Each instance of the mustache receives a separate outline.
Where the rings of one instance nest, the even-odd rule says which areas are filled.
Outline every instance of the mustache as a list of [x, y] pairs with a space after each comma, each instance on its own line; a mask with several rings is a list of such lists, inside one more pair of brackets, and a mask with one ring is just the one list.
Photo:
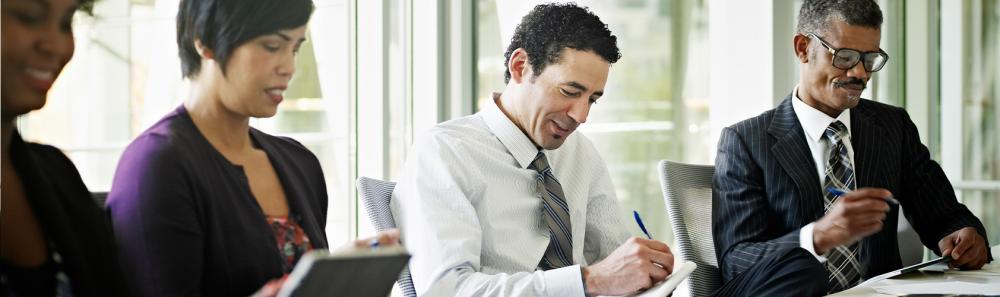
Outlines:
[[858, 78], [851, 78], [841, 81], [835, 81], [833, 86], [840, 88], [847, 88], [864, 90], [866, 87], [866, 82]]

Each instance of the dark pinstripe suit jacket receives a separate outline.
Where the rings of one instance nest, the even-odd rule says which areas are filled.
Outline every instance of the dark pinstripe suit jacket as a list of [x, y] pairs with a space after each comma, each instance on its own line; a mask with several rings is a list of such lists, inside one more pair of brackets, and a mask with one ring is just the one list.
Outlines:
[[[724, 129], [719, 143], [713, 187], [713, 228], [716, 251], [724, 281], [730, 280], [768, 255], [779, 250], [799, 247], [799, 228], [819, 219], [824, 213], [821, 185], [804, 133], [788, 96], [778, 107]], [[951, 185], [940, 166], [930, 158], [927, 148], [919, 141], [917, 129], [903, 109], [863, 99], [851, 112], [851, 131], [857, 186], [885, 188], [892, 192], [906, 210], [906, 216], [926, 246], [939, 253], [937, 243], [941, 238], [962, 227], [974, 226], [985, 239], [984, 225], [964, 206], [958, 203]], [[867, 264], [866, 278], [901, 268], [896, 235], [898, 207], [893, 206], [881, 231], [861, 240], [860, 260]]]

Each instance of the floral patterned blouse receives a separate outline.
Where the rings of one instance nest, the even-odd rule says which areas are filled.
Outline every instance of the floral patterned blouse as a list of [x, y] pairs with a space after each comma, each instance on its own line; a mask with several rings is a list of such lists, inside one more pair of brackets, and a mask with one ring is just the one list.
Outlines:
[[287, 216], [282, 217], [269, 217], [267, 218], [276, 238], [279, 252], [284, 259], [283, 266], [284, 273], [289, 273], [294, 267], [297, 262], [304, 254], [313, 249], [309, 239], [305, 234], [303, 229], [293, 220], [289, 220]]

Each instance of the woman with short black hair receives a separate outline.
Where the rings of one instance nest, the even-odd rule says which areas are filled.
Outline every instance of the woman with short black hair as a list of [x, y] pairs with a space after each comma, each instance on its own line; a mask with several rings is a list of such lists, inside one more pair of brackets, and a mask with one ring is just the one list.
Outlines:
[[[246, 296], [262, 290], [273, 292], [276, 286], [263, 286], [290, 271], [301, 256], [309, 250], [329, 248], [324, 230], [328, 200], [324, 177], [318, 159], [303, 145], [291, 138], [272, 136], [249, 126], [249, 119], [274, 116], [295, 70], [295, 55], [305, 40], [307, 23], [314, 8], [311, 0], [181, 0], [177, 19], [177, 38], [183, 73], [191, 84], [191, 93], [184, 103], [140, 135], [127, 147], [119, 163], [108, 200], [108, 207], [133, 280], [142, 296]], [[384, 244], [396, 243], [398, 234], [381, 235]]]

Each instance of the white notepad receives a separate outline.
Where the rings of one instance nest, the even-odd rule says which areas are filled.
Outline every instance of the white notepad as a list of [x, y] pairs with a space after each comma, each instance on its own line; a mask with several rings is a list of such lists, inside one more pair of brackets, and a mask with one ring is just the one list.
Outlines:
[[930, 269], [939, 272], [944, 272], [939, 268], [932, 267], [935, 265], [944, 265], [945, 270], [947, 270], [947, 262], [950, 258], [941, 257], [936, 259], [916, 264], [896, 270], [885, 273], [871, 278], [854, 287], [865, 287], [870, 286], [880, 281], [887, 279], [910, 272], [925, 269]]
[[664, 280], [645, 290], [628, 296], [631, 297], [665, 297], [670, 295], [682, 281], [688, 277], [697, 267], [696, 263], [690, 261], [686, 261], [677, 267], [675, 267], [673, 273]]

